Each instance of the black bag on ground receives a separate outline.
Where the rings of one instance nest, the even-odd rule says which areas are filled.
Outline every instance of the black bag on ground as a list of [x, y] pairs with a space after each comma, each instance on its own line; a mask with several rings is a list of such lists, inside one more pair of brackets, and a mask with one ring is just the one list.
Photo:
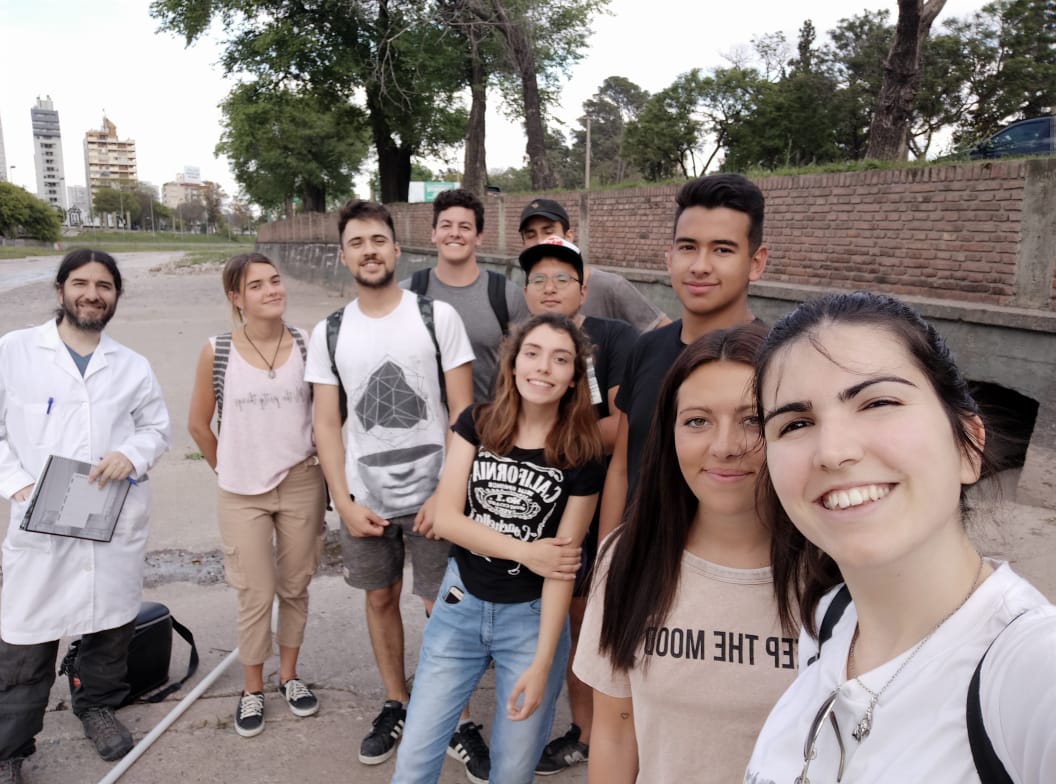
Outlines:
[[[159, 702], [180, 688], [197, 670], [199, 658], [192, 633], [184, 626], [174, 619], [166, 605], [154, 602], [143, 602], [135, 621], [134, 634], [129, 647], [127, 676], [131, 691], [122, 705], [130, 704], [149, 692], [162, 689], [143, 699], [147, 702]], [[190, 654], [187, 672], [179, 681], [162, 688], [168, 682], [174, 630], [190, 645]], [[77, 657], [81, 640], [73, 640], [60, 666], [59, 675], [68, 675], [71, 694], [80, 681], [77, 669]]]

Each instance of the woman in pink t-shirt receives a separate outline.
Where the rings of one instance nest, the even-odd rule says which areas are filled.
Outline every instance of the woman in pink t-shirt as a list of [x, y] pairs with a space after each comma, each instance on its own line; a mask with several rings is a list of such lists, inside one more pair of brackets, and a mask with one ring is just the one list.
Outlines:
[[[237, 734], [250, 738], [264, 730], [263, 664], [272, 654], [271, 606], [278, 596], [279, 691], [295, 716], [308, 716], [318, 711], [318, 699], [298, 676], [297, 663], [307, 618], [309, 583], [318, 566], [325, 535], [325, 488], [312, 437], [310, 386], [303, 380], [307, 335], [285, 323], [286, 292], [279, 272], [267, 257], [252, 252], [230, 258], [223, 271], [223, 284], [237, 327], [230, 333], [211, 338], [200, 354], [191, 400], [188, 427], [203, 456], [218, 476], [218, 514], [227, 582], [238, 591], [239, 658], [243, 666], [244, 686], [234, 717]], [[216, 431], [210, 426], [216, 413]]]

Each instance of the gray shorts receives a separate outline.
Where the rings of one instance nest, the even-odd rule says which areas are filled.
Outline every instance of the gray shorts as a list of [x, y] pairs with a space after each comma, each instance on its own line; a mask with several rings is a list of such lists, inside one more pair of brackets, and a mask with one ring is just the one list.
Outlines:
[[339, 532], [343, 561], [344, 579], [350, 586], [369, 591], [389, 587], [403, 578], [405, 549], [410, 553], [413, 572], [413, 593], [425, 599], [435, 600], [446, 569], [452, 544], [444, 540], [428, 539], [413, 531], [414, 515], [393, 518], [381, 537], [353, 537], [344, 525], [340, 526]]

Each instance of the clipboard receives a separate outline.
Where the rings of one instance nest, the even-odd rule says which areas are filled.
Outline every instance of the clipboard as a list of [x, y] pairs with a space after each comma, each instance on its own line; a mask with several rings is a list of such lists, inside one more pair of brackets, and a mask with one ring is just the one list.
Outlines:
[[22, 530], [33, 532], [110, 543], [131, 485], [130, 481], [109, 481], [100, 489], [97, 484], [87, 482], [92, 464], [52, 454], [47, 460], [20, 526]]

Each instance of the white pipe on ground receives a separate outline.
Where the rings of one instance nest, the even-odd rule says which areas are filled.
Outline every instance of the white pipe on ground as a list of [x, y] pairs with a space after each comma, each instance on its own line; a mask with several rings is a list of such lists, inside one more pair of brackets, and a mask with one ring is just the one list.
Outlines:
[[100, 780], [99, 784], [112, 784], [118, 780], [153, 743], [170, 726], [213, 684], [233, 661], [237, 658], [238, 652], [237, 647], [219, 664], [189, 693], [137, 744], [121, 760], [104, 778]]

